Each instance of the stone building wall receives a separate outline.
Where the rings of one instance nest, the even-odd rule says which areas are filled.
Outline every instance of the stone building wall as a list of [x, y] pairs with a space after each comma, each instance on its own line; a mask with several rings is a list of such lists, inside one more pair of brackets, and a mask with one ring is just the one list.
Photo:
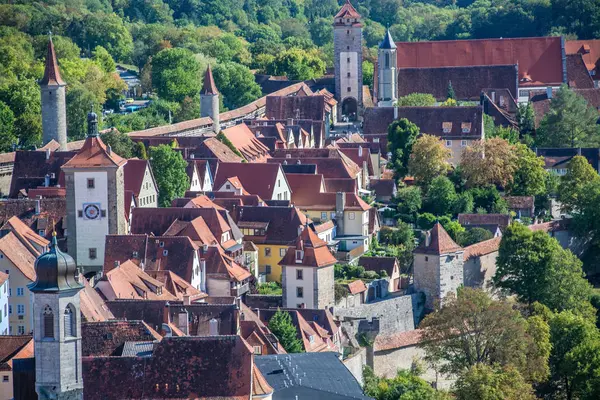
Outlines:
[[464, 262], [464, 285], [468, 287], [479, 288], [485, 289], [495, 274], [496, 270], [496, 260], [498, 255], [497, 251], [477, 257], [472, 257], [468, 260]]
[[335, 281], [334, 278], [334, 265], [326, 267], [318, 268], [315, 275], [317, 280], [315, 287], [316, 291], [316, 308], [323, 309], [331, 307], [335, 305], [334, 286]]
[[42, 116], [43, 144], [45, 145], [53, 139], [57, 141], [60, 145], [60, 150], [66, 150], [67, 136], [66, 111], [65, 86], [41, 86], [41, 106]]
[[419, 291], [424, 293], [426, 297], [426, 307], [430, 309], [434, 308], [435, 301], [439, 296], [439, 265], [440, 261], [438, 256], [434, 255], [415, 254], [414, 255], [413, 269], [414, 273], [414, 286], [416, 291]]
[[[338, 116], [342, 112], [342, 101], [349, 96], [357, 99], [359, 111], [363, 105], [362, 92], [362, 26], [334, 26], [334, 57], [335, 79], [335, 96], [339, 103], [338, 108]], [[347, 72], [350, 72], [351, 75], [348, 80]], [[351, 87], [351, 91], [347, 92], [347, 87]], [[343, 72], [347, 73], [344, 76]], [[352, 84], [347, 84], [352, 81]]]

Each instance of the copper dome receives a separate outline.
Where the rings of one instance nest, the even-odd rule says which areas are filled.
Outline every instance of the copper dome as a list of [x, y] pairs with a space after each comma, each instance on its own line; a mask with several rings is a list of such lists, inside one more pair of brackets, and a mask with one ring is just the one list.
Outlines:
[[54, 292], [75, 289], [80, 289], [84, 287], [77, 281], [78, 273], [77, 266], [73, 258], [66, 253], [64, 253], [58, 248], [57, 243], [56, 236], [53, 236], [49, 250], [37, 258], [35, 263], [36, 281], [28, 287], [33, 292]]

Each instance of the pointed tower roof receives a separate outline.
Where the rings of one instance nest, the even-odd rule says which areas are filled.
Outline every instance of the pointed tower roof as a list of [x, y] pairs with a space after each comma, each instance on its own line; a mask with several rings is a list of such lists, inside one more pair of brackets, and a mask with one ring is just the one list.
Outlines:
[[335, 16], [334, 18], [361, 18], [361, 16], [352, 5], [350, 2], [350, 0], [346, 0], [346, 2]]
[[212, 70], [209, 64], [205, 73], [203, 85], [203, 87], [200, 93], [203, 95], [218, 95], [219, 93], [215, 84], [213, 77]]
[[[295, 246], [288, 247], [286, 254], [279, 263], [279, 265], [316, 267], [318, 268], [332, 265], [336, 263], [336, 260], [327, 246], [327, 243], [318, 237], [312, 229], [305, 225], [296, 242]], [[302, 253], [296, 253], [296, 251], [302, 251]], [[297, 257], [301, 254], [302, 258]]]
[[440, 255], [444, 254], [453, 253], [464, 250], [456, 243], [455, 243], [439, 222], [434, 225], [434, 227], [428, 232], [429, 238], [423, 241], [415, 251], [415, 253]]
[[386, 33], [382, 41], [379, 45], [380, 50], [381, 49], [396, 49], [396, 45], [392, 37], [389, 29], [387, 29]]
[[52, 39], [50, 38], [48, 43], [47, 50], [47, 54], [45, 62], [45, 68], [44, 75], [41, 81], [40, 80], [40, 85], [50, 85], [61, 86], [66, 84], [62, 79], [60, 73], [56, 56]]

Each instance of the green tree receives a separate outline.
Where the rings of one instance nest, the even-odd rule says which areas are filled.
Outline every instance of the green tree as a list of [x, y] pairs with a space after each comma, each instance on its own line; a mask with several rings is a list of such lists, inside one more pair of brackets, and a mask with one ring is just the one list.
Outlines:
[[15, 119], [14, 114], [10, 108], [4, 102], [0, 101], [0, 151], [5, 152], [12, 150], [12, 145], [17, 143], [17, 138], [14, 132], [14, 125]]
[[146, 160], [148, 159], [146, 148], [143, 142], [139, 141], [141, 142], [137, 142], [135, 148], [135, 154], [139, 159]]
[[419, 214], [417, 217], [417, 226], [421, 229], [428, 230], [432, 228], [435, 224], [438, 219], [435, 215], [431, 214], [432, 213], [424, 212], [426, 213]]
[[93, 92], [88, 89], [84, 86], [79, 84], [80, 85], [72, 85], [66, 95], [66, 101], [67, 131], [70, 139], [83, 139], [87, 134], [87, 116], [91, 108], [100, 116], [101, 111], [98, 99]]
[[82, 18], [75, 18], [69, 29], [70, 37], [74, 38], [81, 49], [93, 49], [98, 45], [103, 47], [117, 60], [123, 62], [129, 61], [133, 51], [133, 40], [129, 31], [120, 17], [113, 13], [108, 13], [99, 12], [95, 13], [88, 13]]
[[507, 190], [510, 195], [517, 196], [538, 196], [546, 193], [546, 184], [548, 172], [544, 169], [545, 165], [543, 157], [539, 157], [530, 149], [526, 145], [519, 144], [515, 146], [515, 152], [517, 157], [516, 162], [516, 169], [513, 175], [513, 179], [508, 186]]
[[456, 99], [455, 93], [454, 91], [451, 80], [448, 82], [447, 91], [447, 99], [457, 100]]
[[455, 208], [455, 203], [458, 197], [453, 184], [446, 176], [438, 176], [432, 180], [426, 195], [424, 209], [436, 215], [452, 215]]
[[406, 370], [399, 370], [394, 378], [381, 378], [376, 376], [370, 367], [365, 366], [363, 370], [364, 390], [367, 395], [379, 400], [442, 400], [450, 398], [443, 392], [439, 392], [432, 388], [431, 385], [414, 373]]
[[546, 232], [540, 231], [533, 232], [525, 226], [519, 223], [512, 223], [505, 231], [501, 240], [497, 262], [497, 269], [493, 281], [494, 285], [508, 293], [516, 295], [517, 299], [531, 306], [536, 301], [555, 311], [569, 310], [585, 316], [595, 315], [590, 302], [591, 294], [591, 286], [584, 277], [581, 261], [568, 250], [564, 250], [555, 238], [550, 237]]
[[102, 135], [102, 140], [106, 145], [110, 145], [113, 152], [124, 158], [128, 159], [134, 157], [134, 153], [136, 150], [136, 146], [130, 137], [127, 134], [118, 132], [117, 130], [113, 130]]
[[278, 76], [285, 75], [291, 80], [307, 80], [322, 76], [325, 71], [325, 64], [314, 50], [308, 51], [298, 48], [291, 48], [291, 49], [281, 52], [276, 55], [274, 60], [267, 68], [266, 73]]
[[558, 199], [564, 212], [571, 213], [579, 207], [580, 199], [585, 193], [582, 188], [589, 183], [599, 181], [600, 177], [584, 156], [576, 156], [568, 163], [567, 173], [560, 178], [560, 182], [558, 188]]
[[365, 60], [362, 64], [363, 78], [363, 85], [367, 85], [372, 91], [373, 89], [374, 67], [373, 63], [369, 61]]
[[187, 164], [182, 155], [167, 145], [160, 145], [156, 147], [150, 147], [149, 152], [152, 169], [157, 183], [159, 194], [159, 206], [164, 207], [169, 207], [174, 198], [183, 197], [184, 193], [189, 187], [190, 182], [186, 170]]
[[449, 159], [451, 155], [451, 151], [444, 144], [441, 139], [436, 136], [424, 134], [419, 137], [413, 145], [408, 164], [408, 171], [410, 175], [414, 177], [416, 182], [420, 185], [426, 187], [431, 183], [433, 179], [439, 176], [445, 175], [450, 168]]
[[214, 69], [214, 77], [216, 86], [224, 97], [223, 101], [225, 106], [229, 109], [234, 109], [247, 104], [259, 98], [262, 94], [260, 87], [255, 81], [252, 72], [245, 66], [232, 62], [218, 64]]
[[421, 208], [422, 204], [421, 188], [414, 186], [409, 186], [398, 189], [394, 202], [397, 203], [397, 211], [402, 219], [408, 222], [414, 222], [418, 212]]
[[419, 133], [419, 129], [416, 125], [405, 118], [403, 118], [392, 122], [388, 128], [388, 149], [392, 155], [389, 167], [394, 169], [396, 177], [399, 178], [404, 177], [408, 171], [408, 163], [412, 148]]
[[116, 64], [111, 56], [106, 49], [101, 46], [96, 46], [93, 52], [93, 60], [102, 68], [104, 72], [109, 73], [114, 73], [116, 69]]
[[509, 302], [492, 300], [484, 291], [465, 287], [459, 290], [457, 296], [448, 295], [444, 301], [444, 305], [439, 311], [430, 314], [421, 322], [420, 327], [423, 331], [421, 346], [426, 352], [429, 361], [441, 363], [440, 372], [461, 374], [477, 364], [484, 364], [489, 366], [514, 367], [529, 381], [542, 381], [548, 374], [548, 359], [550, 351], [548, 325], [539, 317], [530, 317], [527, 321]]
[[0, 80], [0, 101], [4, 102], [12, 111], [15, 118], [14, 123], [14, 133], [19, 140], [19, 144], [24, 147], [28, 147], [40, 144], [42, 131], [41, 120], [41, 103], [39, 87], [34, 79], [25, 79], [21, 80], [12, 79], [5, 81]]
[[396, 105], [400, 107], [407, 106], [435, 106], [436, 100], [434, 96], [430, 94], [426, 93], [413, 93], [408, 95], [400, 97], [396, 102]]
[[517, 157], [514, 150], [514, 146], [510, 145], [507, 141], [499, 138], [493, 138], [483, 141], [477, 141], [463, 151], [460, 163], [462, 175], [465, 179], [468, 187], [476, 187], [491, 184], [505, 186], [511, 182], [516, 168]]
[[497, 188], [493, 185], [485, 185], [487, 186], [469, 189], [467, 193], [471, 195], [473, 200], [473, 209], [478, 209], [482, 210], [486, 213], [497, 213], [504, 214], [508, 213], [508, 205], [505, 199], [500, 194]]
[[457, 400], [536, 400], [531, 384], [525, 381], [519, 371], [512, 367], [496, 367], [483, 364], [476, 364], [466, 372], [460, 375], [455, 385], [454, 393]]
[[201, 73], [199, 64], [191, 51], [183, 49], [168, 48], [161, 51], [152, 58], [152, 84], [158, 95], [165, 100], [179, 102], [183, 101], [186, 96], [194, 97], [201, 86]]
[[297, 336], [297, 331], [295, 326], [293, 325], [291, 317], [289, 313], [278, 309], [277, 311], [270, 320], [268, 324], [269, 329], [277, 338], [281, 346], [285, 349], [287, 353], [299, 353], [304, 352], [303, 346], [301, 341]]
[[521, 103], [518, 106], [516, 118], [518, 123], [519, 129], [521, 136], [533, 135], [535, 128], [535, 116], [531, 102], [525, 104]]
[[333, 27], [330, 20], [327, 18], [319, 18], [309, 24], [309, 28], [312, 40], [316, 46], [323, 46], [333, 41]]
[[493, 234], [487, 229], [478, 227], [474, 227], [469, 229], [462, 233], [458, 235], [456, 242], [463, 247], [467, 247], [473, 244], [488, 240], [493, 238]]
[[546, 147], [586, 147], [597, 146], [600, 141], [600, 128], [597, 124], [598, 116], [597, 110], [590, 106], [584, 98], [576, 93], [564, 84], [554, 95], [551, 101], [549, 110], [544, 116], [536, 133], [536, 145]]

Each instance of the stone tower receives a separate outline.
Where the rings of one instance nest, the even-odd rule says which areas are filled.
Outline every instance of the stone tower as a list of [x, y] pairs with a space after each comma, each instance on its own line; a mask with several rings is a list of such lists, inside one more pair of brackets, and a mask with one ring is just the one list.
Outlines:
[[456, 293], [457, 289], [464, 284], [464, 249], [453, 241], [440, 223], [436, 223], [432, 229], [426, 234], [426, 238], [414, 252], [414, 260], [413, 265], [415, 289], [424, 293], [426, 297], [426, 308], [433, 309], [437, 301], [441, 301], [449, 293]]
[[340, 10], [334, 17], [334, 57], [335, 79], [335, 92], [336, 98], [341, 105], [338, 108], [338, 114], [351, 116], [355, 120], [361, 112], [363, 104], [362, 81], [362, 31], [361, 16], [352, 5], [349, 0], [347, 1]]
[[203, 87], [200, 93], [201, 103], [201, 117], [210, 117], [213, 121], [213, 130], [216, 134], [220, 132], [219, 105], [219, 93], [214, 82], [212, 71], [210, 65], [208, 65], [204, 78]]
[[68, 229], [67, 241], [69, 254], [74, 257], [78, 265], [86, 275], [92, 272], [101, 271], [104, 261], [105, 236], [109, 234], [127, 234], [127, 227], [125, 218], [124, 173], [124, 167], [127, 161], [113, 152], [111, 148], [103, 143], [98, 133], [98, 116], [92, 112], [88, 114], [88, 135], [82, 147], [77, 154], [61, 167], [65, 177], [67, 204], [67, 219]]
[[57, 245], [56, 236], [53, 236], [49, 251], [38, 257], [35, 263], [36, 281], [28, 286], [33, 294], [34, 311], [34, 349], [36, 374], [35, 385], [39, 400], [83, 400], [83, 387], [81, 349], [80, 291], [83, 287], [78, 281], [78, 272], [76, 264], [72, 257], [60, 251]]
[[379, 45], [378, 54], [378, 71], [377, 69], [378, 79], [377, 98], [379, 107], [387, 107], [392, 106], [397, 99], [398, 86], [397, 77], [397, 51], [396, 46], [388, 29], [382, 41]]
[[42, 118], [43, 140], [44, 145], [54, 139], [60, 146], [59, 150], [66, 150], [67, 137], [65, 92], [66, 84], [61, 77], [53, 44], [51, 37], [48, 42], [44, 76], [39, 83], [41, 91], [41, 100]]

